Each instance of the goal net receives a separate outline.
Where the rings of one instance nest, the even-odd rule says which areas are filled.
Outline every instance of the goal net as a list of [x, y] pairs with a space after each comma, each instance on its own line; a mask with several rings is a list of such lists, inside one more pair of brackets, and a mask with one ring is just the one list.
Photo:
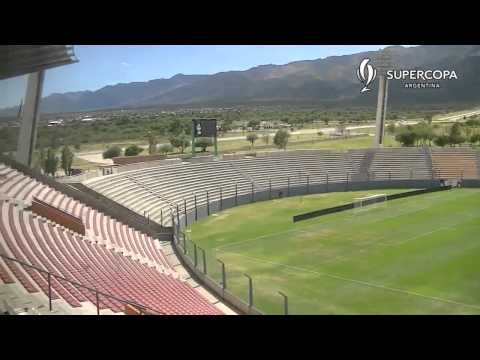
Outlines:
[[383, 207], [386, 206], [387, 199], [387, 195], [385, 194], [377, 194], [375, 195], [368, 196], [357, 198], [355, 198], [353, 202], [354, 206], [354, 212], [358, 212], [364, 210], [367, 206], [370, 208], [375, 207], [375, 208], [379, 207]]

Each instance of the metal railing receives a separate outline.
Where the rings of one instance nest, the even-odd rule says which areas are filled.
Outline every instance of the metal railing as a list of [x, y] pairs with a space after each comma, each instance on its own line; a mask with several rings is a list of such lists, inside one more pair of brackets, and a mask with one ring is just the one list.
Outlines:
[[166, 313], [155, 310], [144, 305], [141, 305], [132, 301], [121, 299], [113, 295], [98, 290], [79, 283], [75, 281], [68, 279], [64, 277], [50, 272], [19, 260], [0, 253], [0, 257], [1, 257], [9, 261], [15, 262], [27, 267], [32, 268], [41, 273], [47, 276], [48, 290], [47, 294], [49, 302], [49, 311], [53, 311], [52, 298], [52, 278], [59, 279], [75, 286], [81, 288], [91, 291], [95, 295], [97, 315], [100, 315], [100, 295], [108, 299], [112, 299], [124, 304], [129, 305], [133, 307], [138, 310], [141, 315], [151, 315], [155, 314], [162, 315], [166, 315]]
[[[247, 190], [238, 195], [238, 184], [231, 185], [235, 188], [234, 197], [225, 195], [226, 186], [218, 186], [218, 197], [212, 199], [211, 194], [217, 191], [207, 190], [203, 193], [196, 193], [191, 196], [192, 201], [188, 201], [188, 197], [177, 203], [172, 215], [173, 247], [178, 257], [191, 274], [195, 274], [199, 282], [227, 303], [242, 313], [249, 314], [262, 312], [253, 306], [253, 281], [249, 279], [248, 302], [240, 298], [238, 294], [227, 290], [226, 263], [212, 254], [207, 255], [206, 251], [188, 238], [183, 230], [202, 218], [229, 208], [240, 205], [240, 198], [242, 198], [241, 204], [246, 204], [254, 202], [261, 196], [261, 201], [273, 199], [273, 191], [276, 191], [275, 197], [284, 197], [277, 193], [285, 191], [285, 197], [335, 191], [370, 189], [372, 185], [379, 184], [381, 189], [389, 186], [412, 187], [420, 186], [415, 182], [424, 182], [422, 186], [431, 187], [437, 185], [436, 181], [427, 178], [414, 180], [415, 171], [408, 171], [404, 179], [393, 179], [390, 171], [378, 172], [371, 172], [369, 181], [351, 181], [352, 173], [346, 172], [341, 182], [336, 181], [332, 182], [328, 172], [319, 176], [312, 177], [306, 175], [306, 181], [293, 182], [290, 177], [278, 178], [276, 183], [281, 185], [281, 180], [285, 180], [287, 186], [281, 187], [273, 186], [271, 179], [268, 180], [268, 185], [261, 190]], [[289, 314], [289, 300], [287, 295], [279, 290], [278, 295], [283, 299], [283, 314]], [[207, 263], [211, 264], [218, 263], [221, 267], [221, 272], [215, 277], [210, 268], [207, 275]], [[225, 200], [232, 200], [226, 205]], [[199, 198], [199, 195], [207, 195]]]

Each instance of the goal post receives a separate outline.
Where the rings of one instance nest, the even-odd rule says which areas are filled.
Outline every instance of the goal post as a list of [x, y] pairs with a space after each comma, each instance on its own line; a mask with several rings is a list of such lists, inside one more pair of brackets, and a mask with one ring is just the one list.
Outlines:
[[359, 211], [370, 205], [381, 204], [385, 207], [387, 200], [387, 195], [385, 194], [377, 194], [375, 195], [365, 196], [363, 197], [355, 198], [353, 202], [355, 211]]

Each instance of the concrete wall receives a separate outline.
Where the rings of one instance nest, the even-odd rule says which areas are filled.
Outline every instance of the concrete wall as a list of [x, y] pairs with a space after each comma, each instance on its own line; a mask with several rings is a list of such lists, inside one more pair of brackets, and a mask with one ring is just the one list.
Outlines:
[[285, 187], [268, 190], [255, 191], [254, 194], [243, 194], [236, 197], [231, 197], [220, 200], [211, 201], [208, 205], [204, 202], [197, 205], [197, 210], [188, 208], [186, 217], [182, 206], [177, 217], [175, 213], [175, 223], [179, 218], [179, 227], [174, 225], [174, 229], [178, 228], [181, 232], [186, 226], [190, 226], [196, 219], [200, 220], [212, 214], [237, 206], [284, 197], [287, 197], [322, 193], [352, 191], [371, 190], [377, 190], [394, 188], [405, 189], [418, 189], [431, 188], [440, 186], [440, 180], [386, 180], [378, 181], [374, 180], [372, 181], [361, 181], [336, 183], [320, 184], [300, 185], [291, 186], [290, 188]]
[[147, 162], [166, 159], [166, 155], [157, 154], [155, 155], [149, 155], [127, 156], [123, 156], [111, 158], [114, 164], [123, 165], [133, 164], [134, 163]]
[[136, 170], [161, 166], [176, 164], [180, 163], [183, 161], [179, 158], [175, 158], [171, 159], [157, 160], [155, 161], [141, 162], [125, 165], [117, 167], [114, 171], [116, 173], [122, 173], [128, 171]]
[[464, 179], [463, 182], [463, 187], [468, 188], [475, 188], [480, 187], [480, 180], [474, 179]]

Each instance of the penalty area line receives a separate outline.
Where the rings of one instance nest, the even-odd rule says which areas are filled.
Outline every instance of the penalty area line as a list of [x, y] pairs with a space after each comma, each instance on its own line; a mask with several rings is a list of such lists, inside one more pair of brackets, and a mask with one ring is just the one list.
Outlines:
[[333, 274], [316, 271], [304, 268], [281, 263], [259, 258], [249, 256], [234, 252], [221, 250], [219, 252], [229, 253], [261, 263], [266, 263], [279, 266], [298, 271], [310, 273], [319, 276], [329, 277], [335, 279], [358, 284], [370, 287], [408, 295], [414, 296], [433, 301], [441, 302], [480, 310], [480, 306], [460, 302], [439, 297], [431, 296], [408, 290], [391, 287], [385, 285], [373, 283], [365, 281], [353, 279]]

